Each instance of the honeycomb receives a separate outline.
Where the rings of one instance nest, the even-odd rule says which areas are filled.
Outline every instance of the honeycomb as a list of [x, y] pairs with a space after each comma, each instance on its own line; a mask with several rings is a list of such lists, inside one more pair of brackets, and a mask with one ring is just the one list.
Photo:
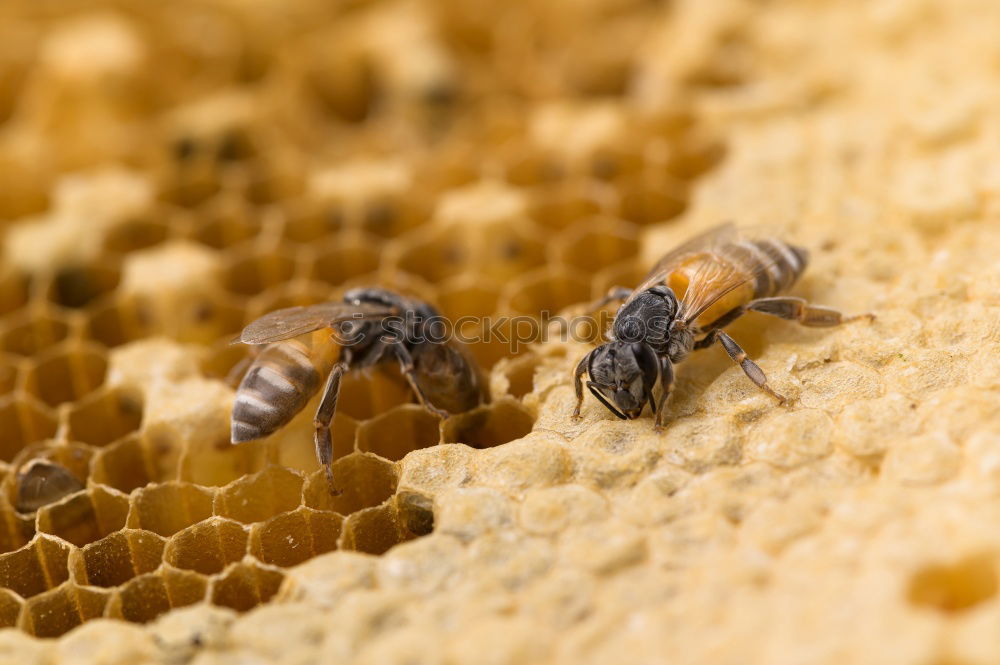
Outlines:
[[[0, 665], [71, 663], [457, 665], [656, 663], [987, 665], [1000, 662], [1000, 430], [995, 412], [1000, 394], [1000, 202], [997, 4], [992, 0], [299, 0], [176, 0], [4, 0], [0, 13], [0, 625]], [[680, 366], [664, 433], [653, 434], [650, 417], [620, 422], [590, 398], [574, 421], [571, 369], [594, 341], [552, 337], [515, 349], [496, 333], [526, 337], [551, 331], [544, 317], [638, 280], [666, 248], [729, 218], [745, 225], [782, 225], [813, 257], [795, 295], [851, 313], [876, 311], [875, 322], [816, 331], [750, 314], [730, 330], [790, 403], [780, 406], [759, 393], [718, 348], [697, 353]], [[248, 350], [230, 342], [243, 325], [274, 308], [325, 301], [366, 283], [387, 286], [428, 300], [483, 339], [470, 349], [488, 373], [491, 403], [441, 422], [419, 407], [394, 368], [347, 376], [332, 432], [341, 496], [329, 494], [311, 442], [313, 402], [285, 428], [259, 443], [228, 444], [233, 374]]]
[[[526, 50], [457, 4], [305, 2], [288, 12], [266, 3], [240, 8], [213, 0], [195, 0], [157, 9], [141, 2], [6, 4], [0, 13], [16, 40], [0, 54], [3, 69], [13, 73], [0, 92], [0, 172], [11, 181], [0, 201], [4, 246], [0, 291], [0, 413], [2, 474], [1, 623], [41, 637], [54, 637], [98, 616], [145, 623], [172, 609], [201, 602], [244, 611], [272, 598], [290, 567], [335, 549], [377, 554], [434, 529], [432, 501], [420, 492], [398, 492], [401, 459], [413, 450], [450, 442], [483, 449], [524, 437], [535, 426], [536, 406], [525, 401], [538, 359], [502, 336], [539, 334], [541, 312], [554, 313], [636, 278], [642, 229], [678, 216], [686, 207], [692, 181], [721, 158], [721, 146], [698, 121], [682, 94], [648, 107], [620, 102], [635, 55], [606, 49], [588, 54], [588, 62], [567, 62], [546, 28], [564, 20], [555, 4], [536, 16], [538, 44]], [[418, 406], [397, 371], [348, 376], [334, 425], [335, 474], [347, 488], [333, 498], [318, 479], [310, 433], [315, 400], [287, 427], [264, 441], [231, 447], [226, 426], [234, 371], [248, 351], [230, 342], [246, 323], [276, 308], [333, 300], [352, 285], [386, 285], [431, 300], [467, 334], [485, 338], [470, 348], [484, 369], [493, 369], [491, 403], [442, 422]], [[638, 37], [658, 8], [640, 3], [600, 4], [571, 11], [579, 40], [610, 28], [622, 38]], [[510, 9], [509, 21], [524, 28], [536, 12], [527, 6]], [[529, 80], [520, 76], [517, 59], [540, 59]], [[520, 316], [484, 337], [490, 323]]]

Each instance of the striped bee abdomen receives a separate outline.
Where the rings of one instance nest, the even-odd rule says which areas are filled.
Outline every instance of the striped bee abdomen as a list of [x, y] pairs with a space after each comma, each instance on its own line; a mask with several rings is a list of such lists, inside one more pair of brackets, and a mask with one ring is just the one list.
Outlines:
[[758, 288], [755, 294], [756, 298], [772, 296], [784, 291], [791, 287], [803, 273], [808, 263], [808, 253], [805, 249], [794, 246], [775, 238], [756, 240], [754, 244], [768, 257], [767, 269], [762, 273], [767, 275], [770, 283], [762, 289]]
[[753, 299], [773, 296], [790, 288], [804, 271], [808, 262], [808, 253], [805, 249], [788, 244], [776, 238], [766, 238], [739, 242], [725, 248], [729, 259], [756, 275]]
[[266, 346], [252, 364], [238, 387], [231, 418], [231, 442], [238, 443], [263, 438], [288, 423], [307, 403], [320, 387], [320, 376], [310, 359], [307, 346], [296, 340], [288, 340]]

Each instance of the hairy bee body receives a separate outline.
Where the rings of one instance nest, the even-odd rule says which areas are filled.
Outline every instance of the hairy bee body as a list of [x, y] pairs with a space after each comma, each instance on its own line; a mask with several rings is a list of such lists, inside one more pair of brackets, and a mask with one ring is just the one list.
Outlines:
[[321, 386], [323, 378], [332, 366], [335, 347], [328, 335], [311, 335], [301, 339], [285, 340], [265, 345], [249, 367], [238, 387], [232, 413], [232, 441], [241, 442], [263, 438], [284, 426], [304, 407]]
[[778, 295], [791, 287], [803, 273], [808, 263], [808, 251], [775, 238], [752, 240], [734, 240], [695, 254], [682, 260], [662, 278], [662, 284], [671, 288], [679, 300], [684, 300], [692, 279], [697, 276], [704, 281], [695, 288], [713, 291], [728, 288], [720, 280], [730, 280], [732, 274], [743, 277], [740, 284], [720, 297], [694, 320], [694, 326], [701, 331], [711, 330], [730, 313], [739, 310], [754, 300]]
[[442, 418], [471, 409], [489, 398], [477, 365], [458, 343], [435, 335], [443, 317], [430, 304], [376, 287], [348, 290], [342, 301], [276, 310], [246, 325], [238, 341], [261, 348], [238, 386], [231, 419], [231, 439], [234, 444], [262, 438], [285, 426], [323, 386], [323, 393], [314, 417], [316, 453], [319, 463], [325, 468], [332, 493], [337, 493], [331, 470], [333, 450], [330, 429], [336, 409], [343, 374], [395, 361], [423, 408]]
[[[674, 365], [681, 362], [691, 351], [708, 348], [718, 342], [758, 388], [784, 404], [786, 398], [771, 388], [763, 371], [723, 329], [749, 310], [817, 327], [833, 326], [872, 315], [844, 317], [838, 310], [809, 304], [801, 298], [780, 295], [796, 282], [808, 264], [807, 251], [770, 235], [752, 235], [726, 223], [697, 236], [666, 254], [651, 270], [645, 281], [633, 290], [617, 287], [594, 305], [599, 308], [615, 300], [624, 301], [615, 316], [609, 341], [594, 349], [581, 360], [574, 371], [574, 386], [577, 399], [574, 415], [578, 416], [583, 399], [583, 375], [588, 374], [587, 389], [618, 418], [631, 419], [639, 417], [647, 403], [655, 414], [654, 427], [662, 427], [665, 404], [674, 386]], [[653, 388], [658, 384], [661, 388], [660, 398], [654, 401]]]

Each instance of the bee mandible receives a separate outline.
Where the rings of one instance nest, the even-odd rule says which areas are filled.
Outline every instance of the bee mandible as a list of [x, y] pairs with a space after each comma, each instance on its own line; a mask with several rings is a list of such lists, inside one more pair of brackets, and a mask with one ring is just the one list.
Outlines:
[[342, 301], [282, 309], [267, 314], [246, 326], [237, 341], [250, 345], [265, 345], [252, 361], [237, 390], [231, 418], [231, 440], [233, 444], [263, 438], [287, 424], [320, 388], [323, 375], [327, 377], [314, 419], [316, 456], [326, 473], [331, 492], [338, 495], [331, 469], [333, 450], [330, 428], [336, 409], [343, 373], [364, 369], [395, 360], [423, 408], [442, 418], [472, 409], [487, 399], [479, 368], [460, 344], [448, 340], [431, 326], [443, 324], [443, 318], [432, 305], [382, 288], [367, 287], [348, 290]]
[[[748, 311], [755, 311], [815, 327], [829, 327], [864, 318], [873, 319], [872, 313], [846, 317], [834, 309], [809, 304], [802, 298], [778, 295], [793, 285], [808, 264], [808, 251], [771, 236], [753, 237], [730, 223], [715, 227], [666, 254], [634, 291], [617, 286], [592, 306], [594, 311], [612, 302], [623, 301], [613, 320], [610, 340], [591, 351], [579, 363], [574, 372], [576, 406], [573, 415], [579, 417], [583, 398], [582, 375], [590, 376], [586, 384], [592, 394], [619, 419], [639, 418], [647, 402], [655, 414], [654, 429], [663, 428], [664, 406], [674, 386], [674, 367], [693, 350], [706, 349], [718, 341], [754, 384], [783, 404], [787, 399], [771, 388], [763, 371], [723, 329]], [[654, 402], [653, 389], [659, 381], [662, 395]]]

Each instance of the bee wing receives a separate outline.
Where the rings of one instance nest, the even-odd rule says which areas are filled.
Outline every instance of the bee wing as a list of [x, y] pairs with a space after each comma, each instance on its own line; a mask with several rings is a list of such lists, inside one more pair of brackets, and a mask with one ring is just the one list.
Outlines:
[[[731, 248], [728, 257], [715, 253], [711, 253], [711, 258], [700, 262], [690, 279], [689, 285], [680, 303], [682, 319], [689, 324], [694, 321], [710, 307], [725, 296], [749, 283], [755, 283], [761, 275], [772, 270], [776, 264], [776, 260], [763, 252], [755, 251], [751, 260], [739, 260], [732, 258]], [[772, 235], [758, 230], [740, 229], [726, 241], [735, 244], [754, 238], [759, 239]], [[708, 253], [713, 248], [707, 248]]]
[[726, 222], [710, 229], [680, 245], [663, 256], [653, 267], [644, 281], [633, 290], [630, 300], [643, 291], [665, 281], [671, 272], [687, 258], [692, 255], [709, 251], [722, 244], [736, 240], [742, 234], [736, 225], [731, 222]]
[[381, 318], [398, 312], [393, 308], [365, 303], [354, 304], [334, 302], [307, 306], [297, 306], [273, 311], [247, 325], [243, 330], [237, 341], [247, 344], [260, 345], [291, 338], [329, 326], [344, 320]]

